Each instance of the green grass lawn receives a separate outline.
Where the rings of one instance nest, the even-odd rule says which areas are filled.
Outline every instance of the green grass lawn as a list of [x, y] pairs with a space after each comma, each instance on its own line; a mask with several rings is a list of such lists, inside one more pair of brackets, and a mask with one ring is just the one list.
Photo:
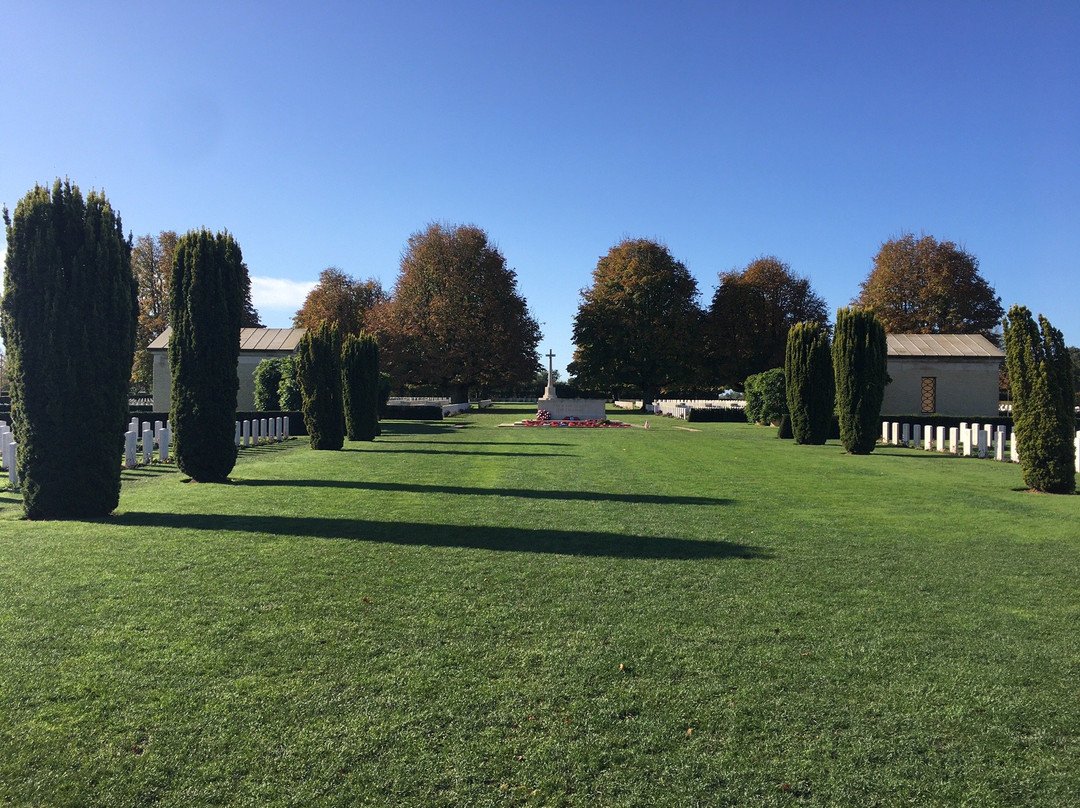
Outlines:
[[118, 514], [100, 522], [25, 522], [17, 495], [0, 492], [0, 805], [444, 805], [711, 806], [1080, 805], [1080, 498], [1027, 494], [1016, 466], [892, 448], [848, 458], [837, 444], [798, 448], [764, 427], [650, 420], [651, 430], [498, 429], [526, 413], [505, 409], [436, 423], [389, 422], [379, 441], [314, 453], [301, 441], [244, 451], [229, 485], [195, 485], [167, 465], [126, 472]]

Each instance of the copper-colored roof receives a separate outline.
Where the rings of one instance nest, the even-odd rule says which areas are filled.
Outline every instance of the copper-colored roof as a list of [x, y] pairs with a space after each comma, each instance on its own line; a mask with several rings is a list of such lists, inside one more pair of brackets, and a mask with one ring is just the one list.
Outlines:
[[[273, 352], [293, 352], [307, 329], [301, 328], [242, 328], [240, 335], [240, 351]], [[156, 338], [147, 346], [147, 350], [167, 350], [171, 333], [171, 328], [167, 328], [164, 332]]]
[[887, 352], [889, 357], [946, 357], [969, 358], [973, 357], [1001, 359], [1005, 356], [1004, 352], [983, 336], [975, 334], [888, 334], [887, 339]]

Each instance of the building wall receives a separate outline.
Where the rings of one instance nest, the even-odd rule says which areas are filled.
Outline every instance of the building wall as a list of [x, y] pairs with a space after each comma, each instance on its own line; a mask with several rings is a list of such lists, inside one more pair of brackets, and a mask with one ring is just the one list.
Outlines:
[[992, 358], [890, 357], [888, 361], [888, 372], [893, 381], [885, 387], [882, 415], [909, 415], [921, 413], [923, 377], [936, 377], [936, 414], [959, 416], [996, 416], [999, 412], [999, 388], [998, 371], [1001, 359]]
[[[259, 362], [264, 359], [289, 356], [292, 352], [256, 352], [246, 351], [241, 353], [238, 362], [238, 375], [239, 387], [237, 399], [237, 411], [251, 411], [255, 410], [254, 397], [254, 372]], [[165, 412], [171, 410], [171, 376], [168, 359], [168, 352], [154, 350], [153, 355], [153, 406], [155, 411]]]

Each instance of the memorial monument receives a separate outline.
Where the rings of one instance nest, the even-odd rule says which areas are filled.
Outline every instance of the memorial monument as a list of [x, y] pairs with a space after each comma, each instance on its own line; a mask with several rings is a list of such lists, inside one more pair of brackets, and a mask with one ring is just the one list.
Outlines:
[[547, 357], [549, 361], [548, 376], [548, 381], [543, 397], [537, 399], [537, 409], [547, 411], [552, 421], [573, 420], [603, 420], [606, 416], [606, 402], [602, 399], [569, 398], [565, 399], [558, 398], [554, 382], [552, 362], [555, 355], [550, 349]]

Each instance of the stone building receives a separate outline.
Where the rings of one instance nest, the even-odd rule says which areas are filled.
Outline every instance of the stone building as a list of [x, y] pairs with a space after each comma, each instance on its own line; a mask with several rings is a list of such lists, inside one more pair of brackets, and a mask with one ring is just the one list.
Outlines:
[[890, 416], [929, 414], [988, 417], [999, 415], [999, 369], [1004, 361], [1004, 352], [983, 336], [967, 334], [954, 335], [938, 334], [888, 334], [887, 338], [888, 348], [888, 371], [891, 381], [885, 388], [882, 414]]
[[[277, 358], [293, 355], [306, 329], [242, 328], [240, 336], [240, 350], [238, 365], [239, 390], [237, 400], [237, 411], [254, 411], [254, 372], [259, 362], [264, 359]], [[168, 412], [171, 407], [171, 377], [168, 354], [168, 345], [172, 328], [168, 329], [150, 343], [147, 348], [153, 358], [153, 409], [157, 412]]]

